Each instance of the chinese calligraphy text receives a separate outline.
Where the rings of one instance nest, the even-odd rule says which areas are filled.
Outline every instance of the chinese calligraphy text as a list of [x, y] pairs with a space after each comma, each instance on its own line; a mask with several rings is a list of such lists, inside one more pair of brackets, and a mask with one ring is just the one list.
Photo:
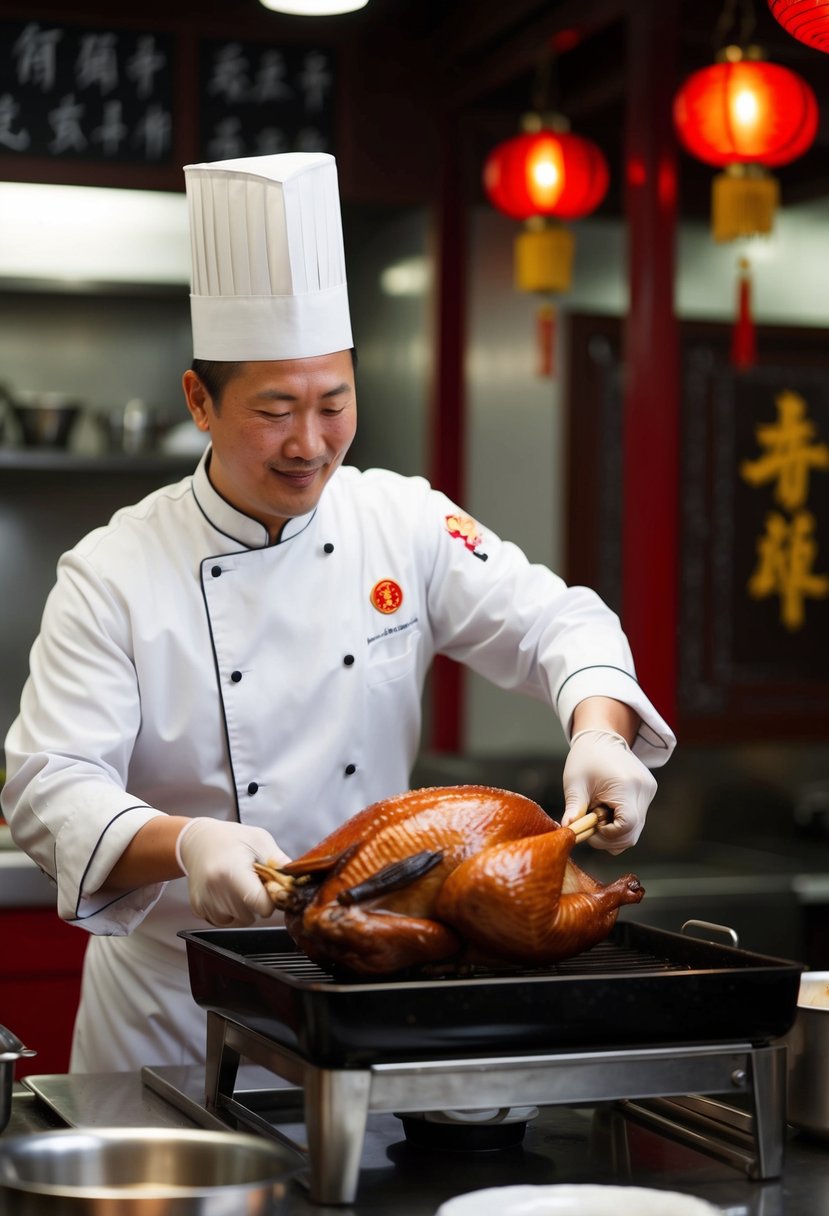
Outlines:
[[0, 23], [0, 154], [22, 154], [55, 158], [158, 164], [167, 163], [172, 151], [173, 38], [165, 34], [119, 31], [21, 21]]
[[201, 135], [201, 156], [206, 160], [230, 159], [243, 156], [274, 154], [293, 151], [312, 152], [334, 152], [333, 126], [334, 102], [334, 70], [331, 52], [293, 45], [278, 47], [247, 42], [206, 40], [201, 43], [199, 108]]
[[773, 500], [782, 509], [769, 511], [766, 516], [764, 533], [757, 542], [757, 563], [748, 583], [748, 594], [756, 600], [775, 595], [780, 596], [780, 621], [788, 631], [801, 630], [806, 622], [806, 599], [826, 599], [829, 595], [829, 574], [815, 572], [818, 555], [815, 517], [807, 508], [811, 473], [829, 469], [829, 445], [817, 441], [817, 428], [809, 418], [807, 401], [797, 392], [785, 390], [776, 395], [777, 422], [757, 425], [756, 438], [764, 453], [755, 460], [744, 460], [739, 467], [742, 479], [752, 487], [773, 486]]

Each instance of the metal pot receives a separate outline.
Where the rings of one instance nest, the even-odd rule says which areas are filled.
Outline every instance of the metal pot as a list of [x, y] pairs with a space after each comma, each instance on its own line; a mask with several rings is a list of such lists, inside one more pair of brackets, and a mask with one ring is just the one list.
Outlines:
[[829, 972], [806, 972], [801, 979], [795, 1023], [785, 1037], [789, 1050], [787, 1116], [790, 1123], [814, 1135], [829, 1139]]
[[6, 1028], [0, 1024], [0, 1132], [6, 1127], [11, 1116], [12, 1091], [14, 1080], [14, 1067], [17, 1060], [34, 1056], [36, 1052], [23, 1046], [19, 1039]]
[[0, 1141], [0, 1213], [12, 1213], [16, 1216], [272, 1216], [281, 1209], [288, 1176], [297, 1169], [296, 1155], [278, 1143], [246, 1133], [165, 1128], [134, 1129], [64, 1129]]

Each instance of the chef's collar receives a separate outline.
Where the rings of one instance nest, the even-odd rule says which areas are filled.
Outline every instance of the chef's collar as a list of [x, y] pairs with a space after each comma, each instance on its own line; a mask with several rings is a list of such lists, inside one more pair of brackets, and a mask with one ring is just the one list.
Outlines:
[[[208, 468], [212, 447], [207, 446], [193, 477], [193, 492], [200, 509], [213, 527], [236, 544], [252, 549], [268, 547], [269, 543], [269, 532], [263, 524], [235, 508], [215, 489], [209, 477]], [[315, 513], [315, 508], [307, 513], [287, 520], [277, 543], [281, 544], [302, 532], [311, 521]]]

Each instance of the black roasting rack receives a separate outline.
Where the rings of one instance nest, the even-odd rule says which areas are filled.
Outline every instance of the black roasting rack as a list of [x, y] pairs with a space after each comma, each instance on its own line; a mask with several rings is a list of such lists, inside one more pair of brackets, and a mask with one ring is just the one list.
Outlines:
[[[504, 973], [480, 971], [457, 977], [395, 977], [357, 981], [320, 968], [297, 949], [286, 930], [273, 928], [184, 931], [193, 998], [209, 1012], [205, 1096], [207, 1108], [245, 1116], [233, 1093], [241, 1059], [260, 1064], [292, 1086], [304, 1111], [311, 1198], [320, 1203], [350, 1203], [355, 1199], [367, 1116], [378, 1111], [400, 1113], [512, 1106], [620, 1102], [628, 1115], [739, 1167], [754, 1178], [776, 1177], [781, 1170], [785, 1130], [785, 1047], [775, 1042], [794, 1022], [801, 970], [798, 964], [630, 922], [618, 923], [606, 941], [577, 957], [543, 969]], [[737, 1107], [705, 1096], [716, 1094], [738, 1099]]]

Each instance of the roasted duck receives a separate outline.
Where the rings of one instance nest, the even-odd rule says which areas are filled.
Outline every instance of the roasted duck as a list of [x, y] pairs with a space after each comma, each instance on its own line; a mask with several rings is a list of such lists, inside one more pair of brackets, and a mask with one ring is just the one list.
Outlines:
[[448, 970], [478, 964], [490, 967], [542, 966], [576, 954], [604, 939], [612, 930], [620, 905], [640, 902], [645, 892], [635, 875], [628, 874], [605, 886], [592, 879], [569, 859], [577, 836], [551, 819], [535, 802], [515, 793], [482, 786], [467, 785], [416, 790], [376, 803], [357, 814], [301, 857], [283, 866], [256, 866], [276, 907], [285, 913], [286, 927], [300, 949], [319, 964], [362, 975], [383, 975], [426, 966]]

